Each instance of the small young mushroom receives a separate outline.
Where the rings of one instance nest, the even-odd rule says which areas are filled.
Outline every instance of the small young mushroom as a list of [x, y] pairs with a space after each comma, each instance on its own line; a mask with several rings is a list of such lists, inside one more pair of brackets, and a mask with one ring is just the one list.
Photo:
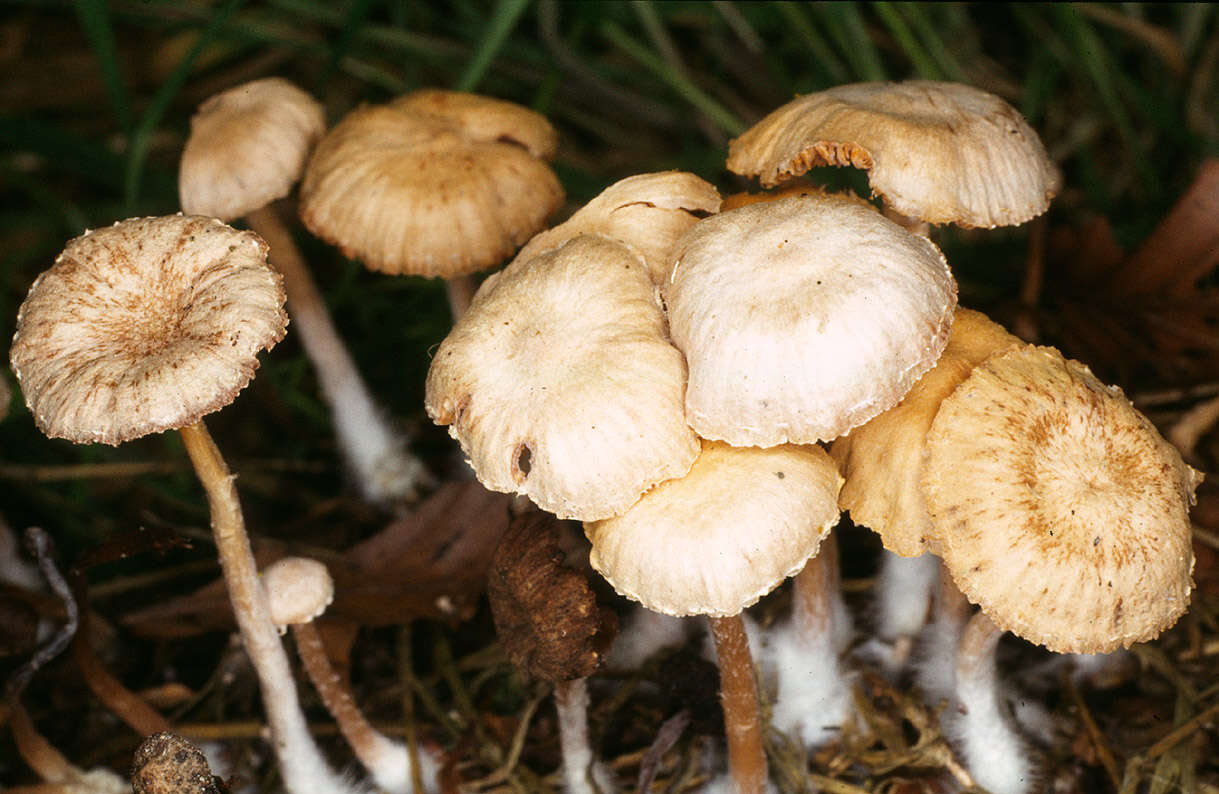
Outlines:
[[867, 170], [872, 191], [882, 196], [887, 208], [911, 221], [911, 225], [952, 223], [967, 227], [1017, 226], [1044, 212], [1062, 181], [1038, 137], [1016, 110], [994, 95], [966, 85], [920, 80], [906, 82], [849, 84], [802, 96], [775, 110], [730, 144], [727, 165], [732, 172], [758, 177], [764, 186], [774, 186], [818, 166], [850, 166]]
[[20, 309], [9, 358], [36, 423], [45, 435], [81, 443], [118, 443], [176, 427], [208, 498], [215, 542], [241, 637], [256, 671], [285, 787], [290, 794], [331, 794], [348, 790], [320, 756], [301, 713], [287, 657], [270, 617], [245, 528], [233, 479], [201, 418], [228, 404], [253, 377], [259, 351], [276, 345], [286, 330], [281, 279], [266, 263], [266, 245], [256, 234], [234, 230], [213, 218], [178, 216], [129, 219], [71, 240], [52, 267], [37, 277]]
[[960, 590], [1001, 628], [1057, 652], [1102, 653], [1154, 638], [1183, 614], [1189, 603], [1193, 557], [1188, 513], [1200, 477], [1116, 388], [1105, 386], [1083, 365], [1065, 358], [1054, 349], [1025, 346], [986, 359], [943, 401], [927, 435], [922, 483], [939, 553]]
[[[262, 573], [262, 582], [266, 591], [272, 620], [281, 629], [290, 628], [307, 675], [356, 756], [371, 775], [378, 788], [390, 794], [406, 794], [413, 789], [414, 769], [409, 748], [381, 733], [365, 717], [331, 665], [319, 633], [313, 621], [323, 613], [333, 600], [334, 583], [324, 563], [312, 559], [289, 556], [270, 564]], [[419, 753], [421, 777], [428, 792], [434, 789], [438, 765], [427, 753]]]
[[767, 767], [762, 745], [762, 725], [752, 660], [741, 612], [808, 564], [838, 518], [837, 494], [841, 481], [827, 454], [818, 447], [779, 446], [768, 449], [742, 448], [704, 441], [702, 452], [686, 476], [657, 485], [621, 516], [584, 524], [592, 544], [591, 563], [621, 594], [652, 610], [676, 616], [705, 615], [709, 618], [721, 674], [721, 697], [727, 735], [730, 771], [740, 794], [760, 794], [767, 786]]
[[526, 260], [519, 258], [484, 282], [470, 308], [437, 349], [426, 381], [427, 414], [460, 442], [480, 482], [491, 490], [527, 495], [538, 506], [563, 518], [594, 520], [622, 513], [654, 484], [685, 474], [699, 452], [698, 440], [686, 423], [682, 402], [687, 373], [682, 355], [669, 341], [663, 312], [643, 257], [625, 244], [599, 235], [582, 234]]
[[563, 762], [563, 776], [568, 794], [610, 794], [617, 789], [609, 769], [597, 761], [589, 743], [587, 713], [588, 697], [586, 679], [597, 670], [617, 630], [617, 616], [607, 608], [599, 607], [584, 575], [563, 564], [563, 553], [559, 547], [559, 523], [553, 516], [533, 510], [514, 519], [497, 547], [488, 576], [488, 596], [499, 639], [511, 661], [531, 675], [553, 684]]
[[543, 116], [513, 103], [466, 93], [422, 89], [380, 106], [362, 106], [351, 113], [325, 136], [311, 157], [301, 189], [301, 218], [312, 232], [373, 270], [394, 274], [445, 278], [455, 319], [464, 313], [474, 288], [468, 274], [499, 264], [539, 229], [563, 201], [563, 189], [546, 163], [557, 147], [557, 133]]
[[184, 148], [179, 173], [180, 202], [185, 213], [216, 217], [227, 222], [244, 215], [251, 228], [269, 242], [271, 262], [283, 276], [289, 311], [304, 348], [316, 370], [323, 396], [330, 407], [339, 444], [364, 497], [372, 502], [391, 504], [412, 498], [429, 477], [421, 462], [407, 451], [401, 435], [392, 428], [364, 382], [350, 353], [335, 329], [323, 298], [293, 238], [273, 202], [288, 195], [303, 173], [309, 153], [326, 129], [322, 106], [304, 91], [282, 78], [266, 78], [238, 85], [206, 100], [191, 120], [191, 133]]

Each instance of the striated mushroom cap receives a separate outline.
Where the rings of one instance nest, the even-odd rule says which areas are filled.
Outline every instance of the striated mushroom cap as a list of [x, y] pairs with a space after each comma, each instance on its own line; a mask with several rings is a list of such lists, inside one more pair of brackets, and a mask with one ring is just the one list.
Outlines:
[[590, 563], [621, 594], [654, 611], [676, 616], [702, 614], [718, 617], [736, 615], [803, 568], [838, 519], [837, 494], [842, 481], [827, 454], [820, 447], [787, 445], [765, 449], [732, 447], [722, 443], [704, 442], [702, 452], [686, 476], [659, 484], [621, 516], [584, 524], [592, 546]]
[[509, 102], [454, 92], [430, 90], [413, 93], [384, 106], [364, 106], [352, 112], [322, 139], [309, 163], [301, 189], [301, 217], [310, 231], [376, 271], [450, 278], [497, 265], [536, 232], [563, 201], [563, 189], [544, 159], [553, 155], [558, 137], [543, 116]]
[[525, 494], [542, 508], [563, 518], [594, 520], [622, 512], [655, 483], [685, 474], [698, 452], [698, 441], [685, 422], [682, 404], [686, 375], [684, 359], [668, 340], [663, 313], [642, 256], [620, 242], [593, 235], [582, 235], [530, 259], [519, 258], [483, 283], [468, 310], [436, 351], [426, 383], [426, 409], [433, 421], [446, 426], [468, 456], [478, 478], [490, 490]]
[[676, 265], [664, 291], [674, 343], [686, 354], [690, 372], [686, 398], [687, 419], [698, 435], [740, 446], [766, 446], [834, 439], [897, 403], [917, 379], [933, 365], [946, 344], [956, 302], [956, 284], [942, 255], [930, 241], [908, 232], [865, 205], [832, 196], [802, 196], [745, 206], [702, 220], [676, 245]]
[[934, 224], [953, 223], [970, 228], [1021, 224], [1046, 211], [1062, 180], [1036, 134], [1016, 110], [993, 94], [960, 84], [915, 80], [906, 82], [849, 84], [800, 97], [775, 110], [731, 143], [727, 165], [735, 173], [758, 177], [763, 185], [772, 186], [818, 166], [850, 166], [868, 170], [871, 187], [889, 206], [906, 216]]
[[924, 440], [942, 401], [988, 356], [1024, 344], [980, 312], [957, 308], [946, 347], [934, 367], [916, 382], [900, 403], [831, 443], [830, 451], [845, 479], [839, 498], [839, 506], [850, 513], [853, 522], [870, 528], [879, 534], [886, 550], [911, 558], [925, 552], [932, 537], [932, 524], [921, 489]]
[[82, 443], [118, 444], [138, 437], [188, 425], [231, 402], [251, 380], [258, 365], [257, 354], [282, 340], [287, 322], [281, 278], [266, 262], [267, 246], [256, 234], [234, 230], [213, 218], [180, 215], [126, 220], [71, 240], [51, 268], [37, 278], [20, 309], [10, 359], [35, 422], [46, 435]]
[[326, 129], [323, 107], [311, 96], [287, 80], [275, 77], [250, 81], [206, 99], [191, 120], [191, 132], [182, 155], [179, 174], [180, 203], [185, 213], [211, 216], [228, 222], [288, 195], [302, 174], [310, 151]]
[[700, 215], [715, 214], [720, 208], [720, 196], [714, 186], [691, 173], [670, 171], [631, 176], [613, 184], [558, 226], [538, 233], [520, 250], [519, 257], [528, 258], [554, 247], [581, 233], [602, 234], [624, 243], [638, 251], [647, 262], [653, 281], [658, 284], [667, 279], [672, 265], [672, 252], [675, 242], [698, 221]]
[[288, 556], [280, 559], [265, 568], [260, 577], [266, 592], [272, 621], [281, 628], [291, 625], [310, 622], [325, 612], [334, 599], [334, 582], [325, 564], [315, 559]]
[[928, 434], [923, 480], [926, 499], [946, 567], [963, 593], [986, 612], [999, 627], [1058, 652], [1103, 653], [1156, 637], [1187, 609], [1193, 561], [1188, 513], [1200, 477], [1116, 388], [1103, 385], [1080, 363], [1065, 359], [1057, 350], [1027, 346], [992, 357], [980, 365], [942, 404]]

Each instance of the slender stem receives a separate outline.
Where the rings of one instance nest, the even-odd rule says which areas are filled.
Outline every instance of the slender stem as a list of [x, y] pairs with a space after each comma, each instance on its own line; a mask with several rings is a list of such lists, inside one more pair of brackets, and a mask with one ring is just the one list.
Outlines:
[[73, 657], [88, 687], [103, 704], [142, 737], [170, 730], [169, 721], [159, 712], [110, 673], [98, 658], [88, 637], [87, 609], [82, 612], [82, 625], [72, 644]]
[[585, 678], [555, 682], [554, 697], [559, 724], [559, 734], [563, 766], [563, 777], [568, 794], [595, 794], [595, 789], [590, 779], [593, 756], [589, 742], [587, 719], [588, 696]]
[[265, 710], [285, 789], [290, 794], [332, 794], [346, 791], [347, 787], [329, 768], [309, 733], [298, 699], [287, 655], [271, 617], [265, 591], [258, 578], [256, 565], [246, 531], [233, 477], [201, 420], [180, 430], [185, 447], [208, 497], [213, 533], [228, 592], [241, 637], [259, 680]]
[[1004, 632], [995, 625], [985, 613], [979, 611], [967, 623], [961, 638], [956, 665], [958, 680], [970, 680], [994, 677], [993, 669], [997, 645]]
[[838, 546], [834, 535], [830, 534], [822, 541], [818, 555], [810, 559], [802, 570], [794, 577], [793, 590], [793, 618], [798, 631], [805, 636], [828, 636], [833, 630], [833, 599], [839, 588]]
[[464, 315], [470, 304], [477, 289], [477, 285], [471, 275], [464, 275], [445, 280], [446, 291], [454, 324]]
[[724, 715], [730, 769], [738, 794], [765, 794], [768, 774], [762, 738], [762, 725], [758, 694], [748, 642], [742, 617], [738, 614], [730, 617], [708, 617], [716, 650], [721, 680], [721, 703]]
[[366, 499], [375, 503], [390, 503], [415, 499], [417, 489], [431, 481], [420, 460], [406, 450], [405, 439], [390, 426], [381, 407], [375, 402], [351, 355], [335, 328], [322, 296], [293, 238], [272, 204], [247, 214], [246, 219], [250, 227], [268, 242], [270, 261], [283, 276], [289, 312], [302, 345], [314, 366], [324, 398], [330, 407], [339, 443]]
[[30, 768], [46, 783], [58, 784], [66, 783], [80, 776], [80, 771], [38, 732], [25, 708], [16, 696], [9, 700], [9, 724], [12, 737], [18, 753]]
[[363, 714], [331, 665], [316, 627], [312, 622], [291, 625], [298, 652], [307, 674], [321, 697], [326, 708], [335, 719], [340, 731], [360, 761], [373, 777], [379, 787], [387, 791], [408, 791], [411, 776], [405, 761], [407, 754], [406, 747], [390, 739], [376, 729]]

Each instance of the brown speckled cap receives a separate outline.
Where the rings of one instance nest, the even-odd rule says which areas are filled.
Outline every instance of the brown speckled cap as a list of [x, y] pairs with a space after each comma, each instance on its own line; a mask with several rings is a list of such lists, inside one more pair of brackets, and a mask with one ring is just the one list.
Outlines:
[[160, 732], [148, 736], [137, 749], [133, 757], [131, 789], [136, 794], [220, 794], [228, 791], [227, 787], [221, 788], [212, 773], [204, 754], [187, 739], [169, 732]]
[[611, 237], [630, 246], [643, 255], [654, 282], [659, 283], [668, 277], [672, 262], [672, 250], [677, 240], [703, 216], [717, 212], [721, 204], [719, 193], [711, 184], [692, 174], [675, 171], [630, 176], [613, 184], [558, 226], [535, 235], [522, 249], [518, 256], [526, 258], [555, 247], [580, 233], [596, 233]]
[[698, 453], [699, 442], [685, 421], [682, 402], [686, 376], [685, 360], [668, 338], [662, 309], [643, 257], [617, 240], [585, 234], [530, 259], [518, 258], [482, 283], [469, 309], [437, 349], [427, 377], [425, 402], [428, 415], [460, 442], [480, 482], [492, 490], [528, 495], [538, 506], [563, 518], [593, 520], [621, 513], [657, 482], [684, 475]]
[[304, 91], [283, 78], [265, 78], [235, 86], [206, 100], [191, 119], [191, 132], [182, 155], [179, 174], [179, 192], [182, 209], [188, 214], [208, 215], [228, 222], [287, 195], [302, 175], [308, 154], [326, 129], [322, 106]]
[[323, 138], [310, 160], [301, 189], [301, 216], [308, 229], [374, 270], [395, 274], [413, 274], [448, 278], [495, 266], [538, 231], [563, 200], [563, 190], [545, 160], [553, 155], [558, 136], [543, 116], [512, 103], [459, 92], [428, 90], [407, 95], [385, 106], [364, 106], [352, 112]]
[[943, 400], [986, 357], [1024, 343], [980, 312], [957, 308], [946, 348], [932, 369], [917, 381], [899, 404], [831, 443], [830, 451], [846, 481], [839, 496], [840, 507], [850, 512], [852, 521], [878, 532], [886, 549], [902, 556], [915, 557], [927, 550], [932, 537], [932, 524], [923, 495], [921, 479], [925, 436]]
[[231, 402], [255, 374], [258, 351], [272, 347], [283, 337], [287, 322], [281, 278], [266, 262], [267, 246], [256, 234], [234, 230], [213, 218], [180, 215], [126, 220], [72, 239], [53, 265], [35, 281], [19, 311], [10, 360], [36, 424], [46, 435], [82, 443], [117, 443], [190, 424]]
[[803, 96], [775, 110], [730, 144], [727, 167], [735, 173], [758, 177], [763, 185], [772, 186], [818, 166], [850, 166], [868, 170], [871, 188], [895, 210], [908, 217], [934, 224], [953, 223], [971, 228], [1021, 224], [1044, 212], [1060, 186], [1060, 176], [1034, 131], [1013, 107], [990, 93], [962, 84], [914, 80], [900, 83], [878, 82], [845, 85]]
[[1084, 365], [1066, 359], [1054, 349], [1026, 346], [988, 358], [943, 402], [927, 436], [924, 490], [943, 560], [960, 590], [1000, 627], [1057, 652], [1100, 653], [1151, 639], [1175, 622], [1188, 606], [1193, 562], [1189, 512], [1200, 477], [1117, 389], [1100, 383]]
[[841, 480], [831, 460], [821, 447], [786, 445], [765, 449], [704, 442], [702, 452], [687, 475], [657, 485], [621, 516], [584, 524], [592, 546], [590, 563], [622, 594], [651, 610], [675, 616], [702, 614], [717, 617], [736, 615], [803, 568], [838, 519], [837, 495]]

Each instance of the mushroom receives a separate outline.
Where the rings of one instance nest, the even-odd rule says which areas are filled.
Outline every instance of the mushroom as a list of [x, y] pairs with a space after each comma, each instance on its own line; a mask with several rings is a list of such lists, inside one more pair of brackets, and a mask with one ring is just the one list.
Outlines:
[[378, 272], [445, 278], [455, 320], [466, 310], [473, 290], [470, 274], [500, 263], [539, 229], [563, 201], [563, 189], [545, 161], [555, 154], [557, 134], [543, 116], [513, 103], [461, 92], [422, 89], [380, 106], [362, 106], [348, 115], [322, 139], [310, 160], [301, 189], [301, 218], [312, 232]]
[[946, 344], [956, 302], [956, 284], [941, 253], [926, 239], [911, 234], [860, 203], [828, 195], [795, 197], [741, 207], [700, 221], [677, 244], [671, 278], [662, 286], [674, 344], [685, 353], [690, 370], [685, 402], [688, 423], [702, 437], [739, 445], [804, 444], [833, 439], [894, 405], [935, 362]]
[[704, 442], [702, 452], [687, 475], [657, 485], [621, 516], [584, 524], [592, 546], [590, 562], [621, 594], [652, 610], [675, 616], [706, 615], [709, 619], [721, 675], [721, 696], [727, 736], [731, 774], [740, 794], [764, 792], [768, 778], [762, 743], [762, 725], [749, 645], [741, 612], [805, 566], [838, 519], [837, 494], [841, 481], [827, 454], [821, 448], [786, 445], [765, 449], [731, 447], [722, 443]]
[[427, 414], [459, 441], [481, 483], [491, 490], [527, 495], [538, 506], [563, 518], [594, 520], [622, 513], [654, 484], [686, 474], [699, 450], [697, 439], [686, 423], [682, 403], [686, 374], [684, 359], [668, 338], [663, 313], [644, 258], [621, 242], [596, 235], [582, 234], [526, 260], [519, 258], [484, 282], [470, 307], [435, 352], [426, 385]]
[[[262, 582], [266, 591], [272, 620], [281, 631], [290, 627], [306, 673], [356, 756], [371, 775], [378, 788], [390, 794], [405, 794], [413, 790], [415, 763], [411, 749], [381, 733], [365, 717], [331, 665], [319, 633], [313, 621], [322, 614], [333, 600], [334, 583], [324, 563], [304, 557], [284, 557], [268, 566], [262, 573]], [[438, 764], [427, 754], [418, 754], [420, 775], [428, 792], [434, 790]]]
[[936, 557], [926, 553], [933, 536], [932, 520], [927, 510], [921, 484], [925, 436], [942, 402], [974, 367], [993, 354], [1024, 344], [980, 312], [957, 308], [947, 345], [934, 367], [916, 382], [900, 403], [831, 443], [830, 452], [845, 480], [838, 505], [850, 513], [852, 521], [876, 531], [888, 553], [883, 557], [878, 596], [878, 632], [881, 639], [894, 644], [890, 661], [898, 667], [906, 660], [913, 639], [926, 620], [939, 565]]
[[897, 83], [884, 82], [849, 84], [802, 96], [780, 107], [730, 143], [727, 167], [735, 173], [758, 177], [764, 186], [774, 186], [818, 166], [850, 166], [867, 170], [872, 192], [883, 197], [886, 208], [925, 232], [926, 224], [952, 223], [967, 227], [1017, 226], [1044, 212], [1062, 181], [1038, 137], [1016, 110], [994, 95], [966, 85], [920, 80]]
[[256, 234], [234, 230], [213, 218], [178, 216], [129, 219], [70, 240], [52, 267], [37, 278], [20, 309], [9, 358], [35, 422], [44, 434], [78, 443], [118, 443], [176, 427], [209, 500], [214, 538], [239, 630], [257, 674], [286, 789], [293, 794], [345, 792], [344, 783], [329, 769], [309, 734], [299, 706], [288, 661], [269, 613], [246, 532], [233, 480], [201, 417], [230, 403], [255, 374], [258, 352], [280, 341], [286, 326], [280, 277], [266, 264], [267, 246]]
[[511, 661], [532, 676], [553, 683], [566, 790], [569, 794], [609, 794], [617, 789], [610, 770], [596, 760], [589, 743], [587, 714], [588, 698], [586, 679], [597, 670], [617, 630], [617, 617], [611, 610], [599, 606], [585, 576], [563, 563], [563, 553], [559, 547], [560, 522], [540, 511], [529, 511], [514, 519], [497, 547], [488, 575], [487, 592], [498, 637]]
[[1202, 474], [1190, 468], [1117, 388], [1105, 386], [1083, 365], [1050, 348], [1024, 346], [987, 359], [943, 402], [927, 435], [923, 486], [938, 548], [957, 586], [1000, 627], [1057, 652], [1102, 653], [1152, 639], [1175, 621], [1188, 607], [1193, 560], [1188, 512]]
[[304, 91], [282, 78], [265, 78], [236, 86], [207, 99], [194, 116], [180, 165], [179, 188], [181, 206], [186, 213], [212, 216], [228, 222], [244, 215], [250, 227], [270, 244], [270, 261], [283, 276], [289, 311], [319, 378], [323, 396], [330, 408], [339, 444], [365, 498], [377, 504], [392, 504], [412, 499], [429, 478], [420, 460], [407, 452], [404, 440], [390, 425], [369, 391], [353, 359], [334, 326], [323, 299], [292, 236], [273, 202], [288, 195], [303, 173], [307, 156], [326, 129], [322, 106]]

